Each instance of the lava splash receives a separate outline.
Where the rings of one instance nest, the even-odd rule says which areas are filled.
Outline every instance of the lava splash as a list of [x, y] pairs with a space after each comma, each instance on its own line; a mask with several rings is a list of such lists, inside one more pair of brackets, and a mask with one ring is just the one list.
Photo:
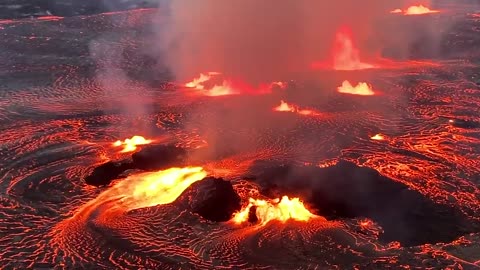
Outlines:
[[153, 140], [146, 139], [142, 136], [135, 135], [133, 137], [125, 139], [124, 141], [118, 140], [112, 144], [114, 147], [118, 147], [123, 146], [123, 149], [119, 152], [123, 153], [132, 152], [136, 150], [138, 145], [145, 145], [149, 144], [153, 142]]
[[252, 208], [255, 207], [255, 215], [261, 225], [264, 225], [271, 221], [276, 220], [283, 222], [291, 219], [298, 221], [308, 221], [316, 216], [306, 209], [303, 203], [299, 198], [295, 198], [289, 199], [288, 196], [283, 196], [281, 200], [278, 198], [270, 201], [250, 198], [248, 206], [233, 216], [233, 221], [238, 224], [245, 222], [249, 220], [249, 214]]
[[355, 86], [354, 86], [347, 80], [345, 80], [340, 87], [337, 88], [337, 92], [342, 93], [356, 95], [365, 95], [363, 96], [375, 95], [375, 93], [372, 89], [371, 85], [368, 84], [364, 82], [360, 82]]
[[296, 113], [302, 115], [310, 115], [314, 116], [316, 115], [320, 115], [319, 113], [313, 110], [307, 109], [300, 109], [297, 105], [293, 105], [281, 100], [281, 104], [278, 106], [273, 108], [274, 111], [281, 112], [289, 112]]

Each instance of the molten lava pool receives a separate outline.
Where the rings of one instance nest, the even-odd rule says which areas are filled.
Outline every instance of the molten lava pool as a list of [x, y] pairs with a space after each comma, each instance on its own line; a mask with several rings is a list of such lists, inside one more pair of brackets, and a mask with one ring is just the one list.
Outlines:
[[[461, 20], [441, 42], [442, 58], [434, 59], [440, 65], [403, 67], [389, 70], [371, 69], [368, 63], [344, 67], [335, 80], [325, 84], [279, 83], [277, 89], [257, 95], [215, 91], [200, 95], [187, 95], [167, 74], [157, 75], [158, 64], [144, 58], [145, 27], [152, 10], [126, 12], [49, 20], [12, 21], [1, 25], [0, 154], [0, 227], [0, 269], [414, 269], [475, 269], [480, 267], [480, 60], [480, 18], [463, 13], [452, 14]], [[200, 84], [207, 74], [187, 86], [189, 91], [209, 90]]]

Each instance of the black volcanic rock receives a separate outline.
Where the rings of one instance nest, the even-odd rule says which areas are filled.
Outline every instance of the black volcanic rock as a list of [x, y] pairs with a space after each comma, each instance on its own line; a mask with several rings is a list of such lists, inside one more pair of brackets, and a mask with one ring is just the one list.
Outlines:
[[166, 169], [175, 166], [184, 166], [184, 161], [187, 155], [187, 150], [171, 145], [153, 145], [145, 147], [138, 152], [132, 154], [132, 162], [123, 161], [110, 161], [99, 166], [94, 169], [91, 174], [84, 178], [86, 184], [96, 186], [102, 186], [109, 185], [111, 181], [118, 178], [122, 178], [122, 174], [126, 171], [132, 169], [148, 171], [153, 171]]
[[133, 167], [137, 169], [148, 170], [157, 170], [166, 169], [173, 166], [179, 166], [183, 164], [185, 159], [187, 155], [187, 151], [183, 148], [178, 147], [174, 145], [151, 145], [153, 146], [148, 146], [137, 152], [132, 155]]
[[454, 126], [460, 128], [469, 129], [478, 128], [480, 127], [480, 123], [475, 121], [469, 120], [456, 119], [451, 122], [451, 124]]
[[101, 186], [110, 185], [111, 181], [118, 178], [123, 172], [127, 170], [132, 169], [132, 164], [127, 162], [114, 162], [110, 161], [95, 168], [90, 175], [88, 175], [85, 179], [86, 184], [96, 186]]
[[204, 180], [194, 183], [185, 194], [188, 198], [188, 203], [192, 212], [196, 213], [208, 220], [219, 222], [227, 221], [230, 220], [233, 214], [241, 209], [241, 198], [235, 191], [231, 183], [221, 178], [207, 177]]
[[345, 161], [339, 161], [336, 165], [325, 168], [321, 168], [313, 166], [304, 166], [286, 165], [272, 166], [267, 163], [259, 162], [258, 164], [265, 168], [255, 181], [263, 187], [262, 193], [272, 198], [287, 195], [303, 198], [312, 212], [330, 219], [366, 217], [376, 221], [384, 228], [384, 233], [379, 238], [385, 242], [398, 241], [404, 245], [418, 245], [427, 243], [448, 242], [468, 233], [478, 231], [480, 224], [467, 217], [461, 210], [449, 205], [437, 204], [429, 198], [399, 182], [384, 176], [375, 170], [367, 167], [360, 167], [353, 163]]

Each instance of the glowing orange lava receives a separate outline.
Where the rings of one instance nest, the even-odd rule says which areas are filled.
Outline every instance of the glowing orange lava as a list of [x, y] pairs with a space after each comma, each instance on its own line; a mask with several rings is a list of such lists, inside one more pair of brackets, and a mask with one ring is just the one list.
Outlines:
[[118, 147], [123, 146], [123, 151], [122, 149], [121, 153], [131, 152], [136, 150], [138, 145], [144, 145], [149, 144], [154, 141], [148, 140], [141, 136], [136, 135], [131, 138], [128, 138], [123, 141], [119, 140], [113, 143], [113, 147]]
[[313, 110], [305, 109], [300, 109], [298, 106], [289, 104], [282, 100], [281, 99], [281, 104], [278, 106], [273, 108], [274, 111], [283, 112], [291, 112], [303, 115], [319, 115], [319, 113]]
[[357, 95], [366, 95], [364, 96], [371, 95], [375, 95], [375, 92], [373, 91], [371, 86], [364, 82], [361, 82], [354, 86], [347, 80], [345, 80], [340, 87], [336, 88], [339, 93], [343, 93]]
[[239, 94], [243, 93], [258, 94], [265, 94], [271, 92], [272, 88], [277, 87], [282, 89], [286, 88], [287, 84], [283, 82], [279, 82], [266, 83], [262, 84], [255, 88], [243, 82], [239, 81], [234, 81], [231, 79], [226, 79], [222, 73], [218, 72], [208, 72], [206, 73], [202, 73], [196, 78], [189, 82], [184, 85], [185, 87], [200, 90], [204, 95], [209, 96], [221, 96]]
[[237, 94], [237, 92], [233, 89], [231, 81], [227, 80], [221, 80], [221, 84], [217, 83], [220, 81], [219, 75], [222, 73], [216, 72], [210, 72], [206, 73], [201, 73], [199, 77], [194, 79], [190, 82], [186, 83], [185, 86], [189, 88], [193, 88], [199, 90], [203, 90], [205, 95], [210, 96], [219, 96]]
[[384, 140], [385, 138], [386, 137], [382, 134], [377, 134], [371, 137], [370, 138], [370, 139], [375, 140]]
[[[121, 201], [122, 203], [127, 205], [129, 209], [134, 209], [170, 203], [174, 201], [192, 184], [205, 178], [207, 174], [202, 167], [187, 167], [183, 168], [171, 168], [166, 170], [154, 172], [149, 172], [131, 176], [119, 183], [130, 182], [135, 183], [134, 185], [130, 185], [127, 183], [126, 185], [130, 186], [129, 191]], [[122, 186], [121, 183], [118, 187]]]
[[108, 211], [115, 212], [121, 212], [158, 205], [173, 203], [190, 185], [205, 178], [208, 173], [201, 167], [185, 167], [183, 168], [172, 168], [165, 170], [154, 172], [149, 172], [132, 175], [123, 180], [118, 182], [85, 205], [76, 214], [81, 215], [89, 212], [104, 204], [108, 204]]
[[419, 15], [435, 13], [439, 13], [441, 11], [437, 10], [432, 10], [422, 5], [419, 5], [415, 6], [411, 6], [406, 9], [407, 10], [396, 9], [391, 11], [391, 13], [403, 13], [403, 15]]
[[283, 196], [281, 200], [279, 198], [269, 201], [250, 198], [247, 206], [239, 212], [235, 214], [232, 220], [238, 224], [248, 221], [249, 212], [252, 207], [256, 206], [256, 216], [261, 224], [264, 225], [273, 220], [276, 220], [284, 222], [290, 219], [301, 221], [308, 221], [316, 216], [307, 210], [299, 198], [295, 198], [289, 199], [288, 196]]

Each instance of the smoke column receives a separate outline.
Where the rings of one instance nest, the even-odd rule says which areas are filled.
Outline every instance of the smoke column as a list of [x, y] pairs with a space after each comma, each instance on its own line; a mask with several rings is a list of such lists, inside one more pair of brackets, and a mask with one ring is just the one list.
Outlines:
[[[269, 0], [260, 1], [252, 0], [235, 0], [225, 1], [205, 0], [201, 1], [189, 0], [176, 0], [170, 2], [168, 12], [162, 10], [157, 22], [158, 26], [158, 41], [155, 45], [165, 58], [166, 64], [173, 72], [179, 81], [189, 80], [204, 71], [220, 71], [231, 76], [254, 83], [284, 76], [290, 72], [305, 69], [313, 60], [323, 59], [329, 56], [336, 31], [341, 27], [348, 26], [356, 36], [361, 46], [371, 46], [369, 39], [374, 38], [375, 34], [372, 27], [380, 19], [388, 16], [391, 9], [407, 7], [413, 1], [395, 0], [390, 1], [380, 0], [368, 0], [364, 1], [350, 0], [329, 1], [307, 0], [287, 0], [283, 1]], [[429, 4], [428, 1], [418, 1], [414, 4]]]

